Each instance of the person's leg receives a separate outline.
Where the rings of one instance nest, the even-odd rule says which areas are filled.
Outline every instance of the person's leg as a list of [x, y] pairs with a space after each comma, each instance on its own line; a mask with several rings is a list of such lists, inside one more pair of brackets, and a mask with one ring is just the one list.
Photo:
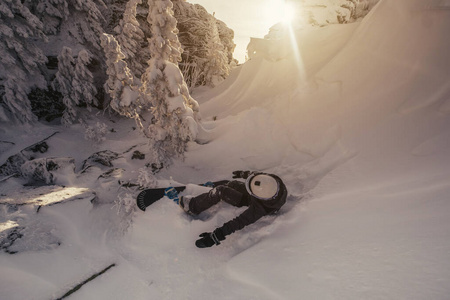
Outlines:
[[220, 198], [214, 196], [213, 192], [215, 188], [206, 193], [191, 198], [189, 197], [183, 197], [183, 206], [184, 210], [195, 215], [197, 215], [206, 210], [220, 201]]
[[211, 207], [216, 204], [221, 200], [235, 206], [242, 206], [241, 204], [243, 195], [242, 193], [226, 185], [222, 185], [214, 188], [207, 193], [205, 193], [187, 200], [184, 205], [188, 205], [188, 211], [193, 214], [197, 215]]
[[231, 199], [221, 199], [228, 203], [232, 205], [240, 207], [241, 206], [247, 206], [249, 205], [248, 201], [249, 195], [247, 191], [244, 183], [240, 181], [231, 181], [226, 185], [232, 189], [241, 193], [241, 196], [239, 200], [235, 195], [231, 195]]

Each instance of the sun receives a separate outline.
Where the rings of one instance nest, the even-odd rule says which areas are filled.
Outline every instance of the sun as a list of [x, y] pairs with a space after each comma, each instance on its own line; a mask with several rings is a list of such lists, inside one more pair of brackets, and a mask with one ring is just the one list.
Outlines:
[[285, 24], [290, 24], [293, 20], [295, 16], [295, 9], [290, 1], [282, 0], [265, 0], [265, 22], [268, 24], [273, 25], [281, 22]]
[[282, 6], [282, 12], [281, 21], [284, 23], [291, 23], [295, 17], [295, 8], [292, 4], [292, 3], [286, 1], [282, 1], [280, 2], [284, 2]]

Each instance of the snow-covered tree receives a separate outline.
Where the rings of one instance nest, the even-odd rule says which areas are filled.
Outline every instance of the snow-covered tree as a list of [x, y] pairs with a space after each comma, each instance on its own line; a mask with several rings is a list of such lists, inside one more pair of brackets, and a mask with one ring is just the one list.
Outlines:
[[22, 2], [40, 19], [44, 26], [43, 31], [47, 34], [57, 34], [59, 26], [60, 26], [62, 21], [68, 18], [69, 14], [69, 4], [67, 0], [38, 0], [40, 1], [32, 0], [23, 0]]
[[77, 60], [75, 66], [75, 70], [74, 77], [72, 83], [73, 94], [72, 96], [76, 103], [86, 103], [88, 107], [93, 106], [98, 106], [98, 102], [95, 97], [97, 90], [93, 83], [93, 74], [89, 71], [88, 66], [91, 60], [91, 54], [86, 50], [81, 50], [78, 54]]
[[224, 52], [224, 47], [220, 39], [218, 27], [215, 18], [206, 11], [207, 10], [200, 6], [197, 9], [201, 18], [207, 20], [207, 26], [208, 30], [205, 32], [206, 44], [206, 59], [204, 69], [204, 82], [206, 85], [215, 86], [221, 81], [229, 75], [230, 69], [228, 58], [225, 51]]
[[140, 77], [145, 69], [145, 64], [149, 57], [142, 49], [142, 45], [144, 41], [145, 34], [140, 27], [139, 23], [136, 18], [136, 11], [138, 4], [142, 4], [142, 0], [129, 0], [126, 5], [122, 20], [120, 20], [119, 25], [115, 27], [114, 31], [118, 34], [116, 37], [117, 41], [120, 45], [126, 61], [130, 69], [136, 77]]
[[228, 64], [231, 64], [233, 61], [233, 53], [235, 49], [236, 45], [234, 42], [234, 31], [228, 27], [227, 26], [223, 21], [217, 20], [216, 21], [217, 27], [220, 40], [225, 49], [225, 53], [228, 59]]
[[177, 64], [181, 59], [181, 46], [177, 35], [176, 20], [173, 15], [173, 3], [169, 0], [148, 0], [149, 9], [148, 21], [151, 25], [152, 36], [149, 42], [151, 57], [148, 67], [142, 77], [142, 93], [152, 105], [152, 111], [154, 118], [153, 122], [143, 128], [145, 133], [151, 140], [153, 144], [154, 159], [157, 164], [167, 165], [174, 156], [181, 155], [185, 152], [188, 142], [195, 139], [197, 132], [197, 122], [194, 115], [198, 110], [198, 103], [191, 98], [182, 74]]
[[345, 23], [349, 23], [365, 16], [370, 10], [379, 0], [299, 0], [289, 2], [294, 5], [294, 9], [297, 11], [296, 16], [297, 21], [304, 22], [317, 26], [325, 26], [330, 24]]
[[174, 12], [177, 18], [177, 28], [180, 30], [178, 35], [183, 48], [182, 61], [180, 67], [187, 83], [190, 88], [203, 84], [203, 69], [206, 59], [206, 45], [205, 47], [206, 41], [204, 32], [206, 31], [206, 22], [201, 19], [194, 5], [186, 2], [186, 0], [173, 0], [174, 8]]
[[64, 47], [58, 57], [58, 71], [55, 78], [52, 83], [53, 89], [61, 93], [63, 97], [63, 101], [65, 108], [62, 119], [62, 123], [66, 125], [71, 124], [78, 119], [77, 105], [79, 104], [79, 97], [75, 97], [75, 95], [72, 83], [74, 79], [75, 75], [75, 63], [72, 52], [72, 49], [68, 47]]
[[37, 1], [31, 0], [26, 0], [40, 18], [47, 21], [46, 32], [51, 32], [55, 35], [61, 31], [66, 32], [85, 47], [90, 46], [97, 50], [101, 49], [100, 42], [100, 37], [104, 30], [105, 17], [102, 12], [107, 12], [107, 8], [105, 4], [102, 0], [41, 0]]
[[105, 20], [104, 12], [106, 13], [108, 9], [103, 0], [23, 0], [24, 4], [44, 23], [44, 32], [48, 34], [56, 34], [61, 31], [66, 31], [80, 43], [84, 45], [88, 44], [92, 45], [95, 49], [100, 49], [100, 36], [104, 31], [103, 27]]
[[0, 86], [3, 86], [4, 92], [2, 99], [0, 99], [0, 115], [4, 122], [6, 117], [25, 123], [32, 122], [36, 119], [31, 110], [31, 106], [27, 94], [34, 86], [41, 87], [45, 87], [45, 80], [41, 72], [41, 68], [45, 63], [47, 59], [41, 50], [34, 45], [34, 40], [46, 38], [43, 32], [43, 23], [34, 15], [30, 11], [20, 0], [7, 0], [0, 3]]
[[111, 98], [110, 105], [112, 109], [125, 116], [135, 118], [137, 113], [139, 112], [139, 99], [138, 84], [135, 80], [127, 64], [124, 60], [125, 56], [122, 51], [120, 46], [115, 38], [111, 35], [107, 34], [103, 34], [101, 38], [101, 44], [104, 50], [106, 58], [108, 80], [105, 83], [104, 88]]
[[[229, 45], [229, 41], [226, 41], [228, 47], [225, 48], [220, 36], [221, 31], [226, 36], [226, 29], [219, 26], [223, 25], [220, 23], [200, 5], [193, 5], [182, 0], [174, 0], [174, 6], [178, 22], [178, 27], [180, 31], [180, 40], [183, 46], [184, 52], [182, 56], [183, 60], [181, 68], [190, 87], [209, 84], [213, 86], [216, 79], [224, 78], [228, 75], [229, 71], [232, 54], [234, 47]], [[231, 29], [232, 36], [234, 34]]]
[[71, 18], [74, 22], [75, 26], [70, 29], [70, 33], [77, 37], [84, 42], [87, 42], [94, 46], [97, 49], [101, 50], [100, 42], [100, 38], [104, 31], [102, 24], [105, 20], [100, 8], [104, 8], [106, 6], [102, 0], [77, 0], [75, 1], [71, 0], [75, 9], [81, 13], [81, 18]]

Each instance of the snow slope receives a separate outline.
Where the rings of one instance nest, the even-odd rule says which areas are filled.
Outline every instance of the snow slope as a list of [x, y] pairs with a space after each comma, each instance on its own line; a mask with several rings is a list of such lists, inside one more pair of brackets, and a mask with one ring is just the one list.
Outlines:
[[[309, 192], [309, 201], [294, 208], [273, 232], [250, 250], [235, 257], [226, 265], [230, 274], [244, 283], [266, 290], [269, 299], [336, 299], [447, 299], [449, 292], [446, 282], [450, 276], [449, 267], [450, 244], [449, 240], [450, 188], [450, 120], [447, 108], [450, 102], [450, 60], [448, 54], [450, 44], [445, 34], [450, 28], [449, 10], [445, 7], [419, 1], [383, 1], [353, 30], [354, 25], [328, 27], [297, 34], [297, 40], [306, 41], [300, 51], [307, 80], [294, 89], [287, 88], [295, 68], [295, 57], [283, 62], [250, 62], [243, 66], [240, 75], [249, 79], [238, 81], [203, 107], [217, 116], [232, 114], [236, 120], [233, 129], [256, 123], [255, 129], [246, 138], [257, 137], [257, 162], [240, 157], [247, 167], [270, 168], [288, 179], [290, 191], [296, 191], [301, 184], [310, 189], [325, 175], [320, 185]], [[333, 35], [337, 40], [327, 39], [327, 48], [308, 53], [308, 46], [316, 47], [317, 37], [338, 29], [341, 36]], [[264, 125], [257, 123], [261, 119], [281, 126], [272, 136]], [[272, 156], [274, 143], [280, 146], [277, 157]], [[270, 84], [280, 78], [285, 78], [284, 85]], [[346, 44], [336, 51], [333, 42]], [[308, 41], [307, 34], [314, 35], [311, 45]], [[237, 86], [248, 82], [248, 90]], [[267, 160], [272, 160], [275, 167], [267, 164]], [[315, 55], [321, 57], [312, 63]], [[219, 102], [227, 105], [220, 109]]]
[[[0, 299], [57, 299], [78, 283], [111, 264], [117, 265], [72, 295], [70, 299], [407, 299], [448, 299], [450, 271], [450, 80], [450, 42], [447, 37], [450, 26], [450, 12], [446, 1], [382, 0], [361, 23], [303, 30], [281, 41], [277, 59], [255, 58], [245, 64], [217, 89], [196, 94], [211, 141], [204, 145], [191, 144], [185, 159], [157, 176], [161, 185], [178, 182], [189, 183], [228, 178], [235, 169], [254, 169], [277, 173], [284, 179], [290, 192], [288, 202], [278, 215], [267, 217], [228, 237], [219, 247], [198, 250], [193, 243], [199, 234], [221, 225], [242, 210], [221, 204], [197, 218], [187, 216], [166, 199], [158, 202], [145, 212], [135, 212], [132, 226], [125, 235], [115, 234], [124, 224], [110, 204], [119, 192], [112, 181], [100, 182], [93, 177], [76, 177], [72, 185], [94, 189], [104, 204], [94, 207], [88, 202], [72, 202], [43, 208], [39, 213], [39, 222], [52, 229], [52, 234], [62, 239], [62, 245], [54, 249], [22, 252], [14, 255], [0, 253]], [[131, 128], [131, 122], [111, 123], [110, 118], [98, 117], [116, 130], [100, 147], [123, 152], [130, 146], [145, 142]], [[76, 127], [59, 135], [60, 145], [51, 155], [72, 155], [78, 163], [92, 153], [92, 146], [75, 139]], [[125, 153], [114, 165], [127, 170], [120, 179], [136, 176], [141, 165]], [[186, 194], [203, 193], [206, 188], [190, 185]], [[13, 136], [14, 129], [1, 129], [5, 137]], [[289, 49], [290, 40], [299, 47], [299, 52]], [[42, 126], [41, 132], [54, 130]]]

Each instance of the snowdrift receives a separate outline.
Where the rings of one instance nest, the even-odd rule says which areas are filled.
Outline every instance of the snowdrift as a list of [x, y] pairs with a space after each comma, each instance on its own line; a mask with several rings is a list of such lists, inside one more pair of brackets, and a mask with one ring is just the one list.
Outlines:
[[[340, 153], [345, 157], [361, 154], [372, 153], [372, 166], [385, 174], [387, 164], [397, 169], [403, 165], [400, 161], [409, 159], [418, 164], [421, 158], [433, 161], [440, 170], [444, 171], [447, 161], [448, 131], [450, 96], [450, 60], [447, 53], [450, 43], [444, 36], [450, 27], [447, 7], [418, 1], [382, 1], [361, 23], [330, 26], [318, 29], [305, 29], [280, 41], [280, 51], [288, 53], [284, 59], [273, 61], [261, 57], [253, 59], [243, 65], [236, 78], [224, 84], [226, 88], [218, 95], [202, 105], [202, 114], [217, 117], [218, 136], [225, 132], [243, 140], [230, 145], [228, 141], [227, 151], [235, 147], [242, 148], [247, 139], [256, 144], [255, 151], [272, 153], [271, 148], [276, 147], [283, 155], [273, 159], [272, 165], [279, 165], [295, 156], [300, 164], [323, 158], [332, 151]], [[265, 169], [270, 164], [264, 156], [259, 169]], [[398, 151], [397, 156], [381, 154], [388, 151]], [[400, 168], [398, 174], [404, 174], [405, 170]], [[278, 126], [264, 125], [272, 122]], [[248, 155], [250, 151], [239, 151]], [[259, 167], [254, 163], [248, 167]], [[429, 157], [432, 152], [438, 156]], [[293, 50], [286, 51], [287, 46]]]
[[[255, 168], [277, 172], [285, 179], [294, 198], [314, 199], [297, 206], [271, 226], [271, 234], [252, 248], [233, 258], [226, 266], [231, 277], [264, 293], [267, 299], [335, 299], [426, 298], [445, 299], [449, 293], [442, 278], [449, 278], [450, 234], [449, 227], [450, 205], [450, 118], [448, 108], [450, 104], [450, 41], [446, 38], [450, 25], [448, 3], [440, 2], [383, 0], [361, 23], [334, 26], [298, 32], [279, 43], [286, 59], [272, 60], [262, 57], [250, 61], [243, 65], [237, 78], [227, 84], [225, 90], [201, 106], [204, 114], [217, 117], [218, 135], [210, 147], [223, 149], [220, 162], [192, 151], [189, 157], [202, 158], [215, 168]], [[299, 52], [285, 50], [289, 40], [298, 46]], [[229, 162], [227, 156], [241, 159], [238, 163]]]

